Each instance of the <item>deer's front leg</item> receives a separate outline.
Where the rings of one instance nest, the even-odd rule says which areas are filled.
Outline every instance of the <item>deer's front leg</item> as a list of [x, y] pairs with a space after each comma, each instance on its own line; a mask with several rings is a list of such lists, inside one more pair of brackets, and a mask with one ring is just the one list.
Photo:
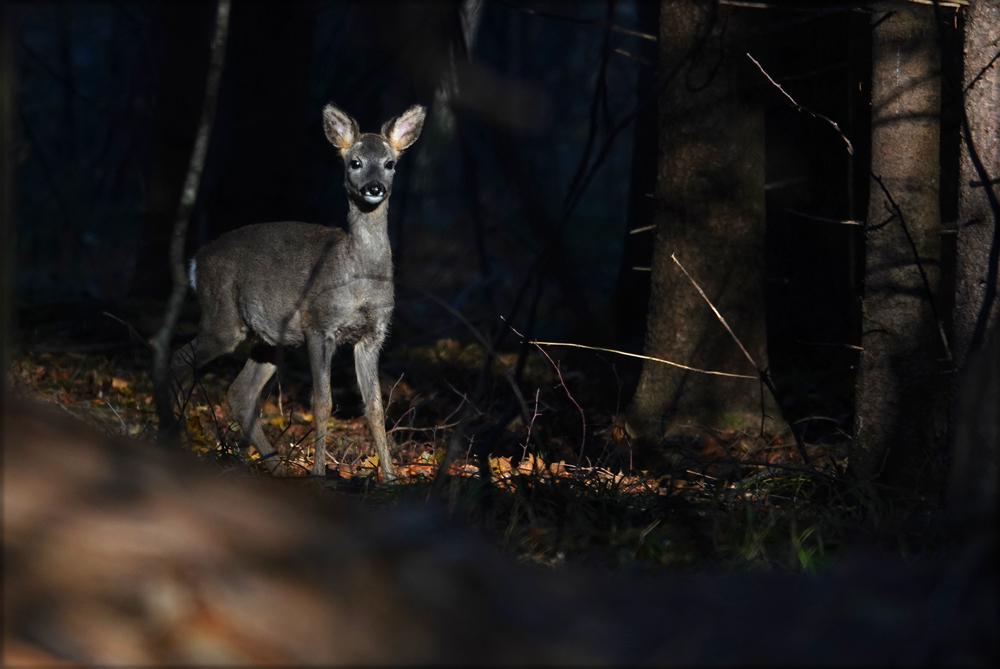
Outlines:
[[315, 453], [312, 474], [318, 476], [326, 476], [326, 433], [332, 407], [330, 380], [331, 363], [335, 344], [321, 333], [307, 334], [307, 345], [310, 359], [313, 385], [312, 407], [315, 425]]
[[385, 430], [383, 410], [378, 378], [379, 343], [375, 340], [366, 338], [356, 344], [354, 350], [357, 379], [364, 404], [366, 417], [373, 435], [384, 481], [394, 481], [395, 476]]

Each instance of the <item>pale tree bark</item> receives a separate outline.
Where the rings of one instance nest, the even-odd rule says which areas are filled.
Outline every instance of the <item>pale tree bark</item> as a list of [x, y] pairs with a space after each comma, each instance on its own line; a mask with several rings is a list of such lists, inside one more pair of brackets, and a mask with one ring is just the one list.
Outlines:
[[[961, 146], [955, 306], [954, 311], [954, 351], [956, 364], [963, 365], [975, 338], [981, 340], [996, 322], [998, 310], [995, 299], [998, 287], [996, 263], [998, 226], [997, 216], [986, 190], [991, 188], [995, 198], [998, 193], [996, 180], [1000, 175], [1000, 62], [994, 60], [1000, 50], [1000, 0], [972, 0], [965, 14], [965, 44], [963, 90], [968, 133]], [[970, 153], [970, 142], [982, 169], [977, 168]], [[991, 183], [984, 185], [983, 172]], [[992, 282], [993, 289], [989, 296], [987, 288]]]
[[[669, 72], [692, 54], [659, 101], [659, 161], [656, 190], [655, 232], [645, 354], [698, 368], [755, 376], [756, 371], [670, 256], [675, 254], [706, 292], [761, 369], [767, 367], [764, 291], [764, 135], [762, 105], [738, 86], [738, 69], [746, 59], [738, 42], [748, 27], [748, 15], [706, 0], [664, 0], [661, 5], [659, 41], [661, 72]], [[736, 428], [758, 432], [765, 414], [764, 427], [768, 432], [781, 431], [783, 424], [773, 398], [758, 380], [703, 375], [654, 362], [645, 362], [630, 411], [629, 424], [640, 433], [655, 436], [703, 428]]]
[[940, 51], [932, 6], [898, 1], [877, 3], [874, 8], [872, 96], [872, 182], [866, 236], [861, 353], [856, 390], [856, 413], [849, 467], [858, 478], [871, 479], [881, 474], [897, 482], [913, 482], [918, 475], [933, 474], [931, 450], [942, 414], [940, 405], [946, 380], [940, 360], [945, 354], [934, 304], [939, 278], [939, 163]]

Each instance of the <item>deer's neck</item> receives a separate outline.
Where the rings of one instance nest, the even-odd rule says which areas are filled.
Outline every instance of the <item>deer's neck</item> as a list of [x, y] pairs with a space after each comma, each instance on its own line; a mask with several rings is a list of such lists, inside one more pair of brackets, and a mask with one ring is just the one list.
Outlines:
[[352, 245], [355, 250], [363, 250], [364, 254], [376, 262], [385, 262], [391, 265], [391, 251], [388, 232], [388, 197], [373, 209], [362, 209], [353, 200], [349, 199], [347, 220], [348, 230]]

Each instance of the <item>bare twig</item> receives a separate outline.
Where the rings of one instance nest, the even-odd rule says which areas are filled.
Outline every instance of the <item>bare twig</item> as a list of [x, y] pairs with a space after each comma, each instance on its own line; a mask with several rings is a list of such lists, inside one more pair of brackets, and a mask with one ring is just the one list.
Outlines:
[[106, 401], [107, 406], [108, 406], [119, 420], [122, 427], [123, 435], [128, 435], [128, 428], [125, 423], [118, 411], [114, 408], [110, 401]]
[[653, 64], [650, 61], [642, 57], [620, 48], [612, 48], [612, 52], [624, 56], [633, 60], [644, 66], [649, 66]]
[[409, 427], [405, 426], [401, 427], [394, 427], [386, 433], [399, 432], [431, 432], [451, 428], [457, 426], [457, 421], [455, 423], [436, 425], [429, 427]]
[[212, 52], [201, 118], [177, 214], [171, 241], [170, 258], [173, 287], [168, 303], [162, 326], [152, 343], [154, 356], [152, 375], [154, 387], [154, 398], [160, 423], [160, 436], [164, 439], [173, 439], [179, 430], [173, 413], [173, 394], [168, 373], [170, 345], [186, 292], [187, 284], [183, 261], [184, 244], [189, 223], [199, 189], [217, 104], [219, 87], [223, 70], [231, 0], [218, 0], [215, 35], [212, 44]]
[[148, 348], [151, 348], [150, 344], [136, 330], [131, 324], [116, 316], [106, 311], [102, 311], [102, 314], [120, 323], [126, 327], [130, 335], [134, 341], [140, 342]]
[[792, 104], [797, 111], [803, 112], [825, 121], [833, 127], [844, 141], [847, 147], [848, 153], [853, 156], [855, 152], [850, 141], [842, 131], [837, 123], [828, 117], [812, 110], [800, 104], [790, 95], [769, 75], [755, 58], [748, 53], [747, 57], [759, 68], [762, 73]]
[[566, 384], [559, 367], [542, 347], [536, 344], [536, 348], [541, 352], [550, 363], [556, 371], [559, 381], [563, 388], [567, 396], [576, 407], [581, 415], [582, 427], [582, 432], [580, 454], [577, 461], [582, 461], [584, 452], [586, 433], [586, 421], [585, 414], [582, 408], [572, 395]]
[[684, 274], [691, 282], [699, 293], [708, 304], [721, 323], [739, 347], [753, 367], [760, 373], [761, 369], [757, 364], [727, 323], [721, 314], [712, 303], [704, 292], [679, 261], [674, 253], [671, 258]]
[[749, 375], [735, 374], [692, 367], [660, 358], [612, 349], [567, 342], [551, 342], [531, 340], [529, 343], [539, 346], [564, 346], [604, 352], [645, 360], [662, 363], [682, 369], [699, 373], [735, 378], [757, 379], [758, 377]]
[[534, 407], [534, 411], [529, 424], [526, 438], [522, 455], [522, 460], [527, 454], [527, 450], [535, 420], [539, 414], [538, 407], [540, 389], [536, 388]]

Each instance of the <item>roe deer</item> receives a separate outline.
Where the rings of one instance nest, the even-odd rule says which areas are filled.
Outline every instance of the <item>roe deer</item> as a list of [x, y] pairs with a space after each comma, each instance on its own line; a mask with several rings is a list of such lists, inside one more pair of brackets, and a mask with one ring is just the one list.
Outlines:
[[[395, 478], [386, 436], [378, 378], [378, 358], [394, 305], [393, 270], [387, 226], [387, 210], [396, 160], [419, 137], [426, 109], [418, 104], [383, 125], [380, 133], [360, 133], [357, 122], [332, 104], [322, 110], [326, 137], [339, 150], [345, 165], [345, 186], [348, 197], [347, 231], [313, 224], [286, 222], [251, 225], [227, 233], [200, 250], [190, 264], [190, 277], [202, 310], [197, 338], [173, 354], [172, 368], [175, 378], [233, 350], [249, 335], [264, 346], [257, 346], [228, 392], [228, 403], [246, 437], [264, 459], [275, 452], [259, 424], [259, 394], [276, 369], [273, 359], [274, 346], [283, 345], [307, 345], [313, 381], [312, 405], [315, 423], [314, 475], [325, 476], [326, 430], [331, 411], [330, 366], [335, 347], [344, 342], [354, 346], [357, 379], [385, 481]], [[284, 471], [284, 467], [272, 459], [267, 465], [274, 472]]]

